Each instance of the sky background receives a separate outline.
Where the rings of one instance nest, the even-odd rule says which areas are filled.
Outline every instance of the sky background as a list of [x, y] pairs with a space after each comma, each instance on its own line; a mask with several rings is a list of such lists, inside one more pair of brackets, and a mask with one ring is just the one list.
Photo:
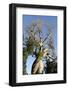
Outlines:
[[[44, 39], [47, 34], [48, 29], [46, 25], [45, 24], [45, 23], [49, 23], [50, 26], [55, 28], [52, 29], [52, 31], [54, 35], [54, 46], [57, 54], [57, 16], [43, 16], [29, 15], [24, 15], [22, 16], [23, 18], [23, 28], [24, 36], [26, 37], [27, 36], [26, 27], [31, 25], [32, 21], [38, 21], [39, 19], [42, 20], [43, 26], [42, 25], [42, 30], [43, 34], [42, 36]], [[31, 68], [34, 61], [36, 59], [30, 55], [29, 55], [27, 59], [27, 65], [26, 63], [27, 67], [27, 73], [30, 74], [31, 74]]]

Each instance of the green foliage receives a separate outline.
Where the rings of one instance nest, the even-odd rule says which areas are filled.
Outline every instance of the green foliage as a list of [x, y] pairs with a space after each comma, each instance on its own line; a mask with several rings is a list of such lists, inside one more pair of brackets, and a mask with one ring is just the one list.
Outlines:
[[43, 56], [43, 54], [40, 50], [39, 53], [37, 55], [38, 60], [41, 60]]
[[28, 56], [28, 53], [26, 48], [23, 48], [23, 60], [26, 60]]
[[33, 43], [34, 43], [32, 39], [29, 38], [26, 43], [27, 49], [28, 54], [29, 54], [33, 53], [33, 49], [34, 47]]
[[27, 68], [26, 64], [28, 56], [28, 53], [26, 48], [23, 48], [23, 73], [24, 75], [27, 74], [27, 73], [26, 66]]

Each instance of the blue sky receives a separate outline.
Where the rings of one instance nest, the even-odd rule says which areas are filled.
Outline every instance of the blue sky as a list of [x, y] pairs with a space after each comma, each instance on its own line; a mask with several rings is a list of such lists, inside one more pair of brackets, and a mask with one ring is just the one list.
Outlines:
[[[26, 26], [29, 26], [32, 22], [33, 21], [38, 21], [40, 18], [44, 24], [42, 27], [42, 30], [44, 38], [45, 38], [45, 36], [47, 33], [48, 28], [46, 27], [45, 23], [48, 22], [49, 23], [51, 27], [55, 27], [52, 29], [52, 31], [54, 35], [54, 45], [57, 52], [57, 16], [43, 16], [29, 15], [23, 15], [23, 30], [25, 33], [26, 29], [25, 30]], [[33, 62], [34, 62], [35, 58], [34, 58], [30, 55], [29, 57], [28, 55], [27, 66], [27, 71], [30, 75], [31, 71], [31, 67]], [[26, 34], [26, 32], [24, 36], [28, 35]]]

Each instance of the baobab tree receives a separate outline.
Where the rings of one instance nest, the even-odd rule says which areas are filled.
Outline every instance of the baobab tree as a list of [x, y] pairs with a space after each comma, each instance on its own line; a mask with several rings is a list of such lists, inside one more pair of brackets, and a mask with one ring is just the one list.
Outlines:
[[[47, 44], [49, 48], [54, 48], [53, 45], [50, 44], [54, 44], [50, 41], [52, 41], [51, 37], [49, 40], [49, 36], [50, 37], [52, 32], [51, 31], [51, 27], [50, 27], [46, 25], [49, 31], [48, 32], [45, 37], [42, 37], [42, 28], [43, 24], [42, 20], [39, 20], [35, 22], [34, 21], [31, 23], [32, 24], [28, 26], [25, 31], [27, 32], [24, 32], [28, 34], [24, 36], [23, 34], [23, 38], [24, 39], [23, 46], [23, 74], [27, 74], [26, 68], [27, 66], [26, 65], [27, 59], [29, 55], [35, 56], [36, 60], [34, 62], [32, 66], [32, 70], [31, 73], [34, 74], [39, 74], [43, 72], [43, 67], [42, 58], [48, 55], [49, 55], [48, 52], [47, 48], [46, 47]], [[46, 41], [51, 40], [48, 42]]]

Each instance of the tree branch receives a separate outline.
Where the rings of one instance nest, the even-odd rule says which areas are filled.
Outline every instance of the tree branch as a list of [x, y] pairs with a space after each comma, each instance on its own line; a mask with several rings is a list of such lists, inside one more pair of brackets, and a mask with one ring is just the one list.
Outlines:
[[46, 41], [50, 34], [50, 32], [47, 36], [46, 38], [45, 36], [45, 40], [44, 38], [43, 43]]

